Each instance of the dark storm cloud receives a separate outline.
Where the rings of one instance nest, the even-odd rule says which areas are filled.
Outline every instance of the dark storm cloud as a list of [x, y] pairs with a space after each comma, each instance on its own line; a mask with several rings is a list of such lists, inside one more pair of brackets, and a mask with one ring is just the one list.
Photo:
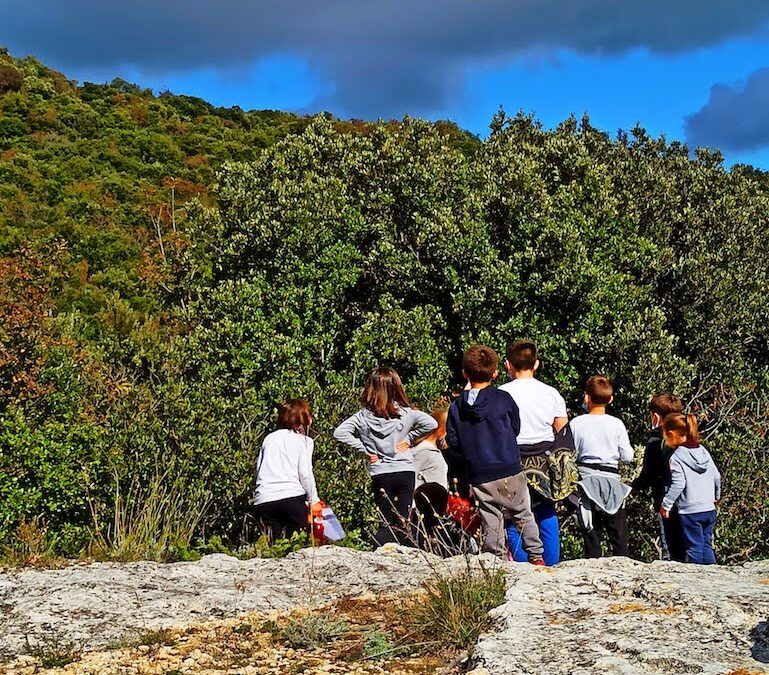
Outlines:
[[696, 113], [688, 117], [685, 124], [687, 140], [691, 146], [717, 147], [729, 151], [746, 151], [755, 150], [769, 145], [769, 68], [763, 68], [754, 72], [742, 86], [715, 85], [711, 88], [709, 102]]
[[166, 73], [213, 66], [223, 70], [249, 66], [261, 57], [277, 53], [303, 57], [333, 89], [324, 103], [337, 110], [360, 115], [400, 114], [407, 110], [417, 113], [440, 109], [461, 87], [464, 69], [468, 64], [510, 60], [528, 52], [565, 48], [589, 54], [615, 54], [640, 46], [655, 52], [678, 52], [752, 34], [769, 22], [769, 3], [763, 0], [725, 2], [689, 0], [408, 0], [114, 0], [1, 0], [0, 38], [17, 54], [33, 53], [61, 68], [74, 71], [132, 65], [149, 72]]

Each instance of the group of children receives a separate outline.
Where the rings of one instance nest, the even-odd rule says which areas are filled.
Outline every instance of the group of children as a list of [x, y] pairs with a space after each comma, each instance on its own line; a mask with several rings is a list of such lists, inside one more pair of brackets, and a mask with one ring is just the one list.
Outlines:
[[[681, 401], [668, 393], [653, 397], [650, 408], [653, 431], [647, 443], [642, 471], [631, 487], [621, 481], [618, 464], [633, 461], [634, 452], [623, 422], [605, 411], [613, 399], [612, 385], [605, 376], [590, 377], [585, 386], [583, 413], [569, 421], [565, 401], [558, 391], [535, 378], [539, 365], [535, 343], [520, 340], [508, 346], [505, 362], [510, 381], [498, 388], [491, 385], [498, 375], [498, 356], [491, 348], [477, 344], [464, 352], [462, 369], [467, 385], [449, 408], [429, 415], [412, 406], [395, 369], [378, 367], [370, 374], [362, 395], [363, 408], [338, 426], [333, 437], [365, 455], [381, 524], [375, 538], [379, 545], [394, 541], [408, 543], [400, 534], [407, 532], [415, 489], [420, 485], [466, 490], [473, 496], [482, 520], [484, 551], [537, 565], [555, 565], [560, 559], [559, 525], [554, 503], [558, 497], [547, 476], [558, 448], [576, 455], [575, 489], [566, 501], [581, 526], [587, 558], [601, 556], [601, 534], [607, 532], [613, 555], [628, 555], [628, 536], [625, 503], [632, 489], [651, 489], [664, 549], [668, 559], [706, 564], [716, 563], [712, 543], [721, 478], [709, 452], [701, 445], [695, 417], [682, 414]], [[272, 537], [285, 536], [306, 527], [308, 511], [317, 509], [319, 502], [312, 471], [313, 440], [306, 434], [312, 419], [307, 402], [297, 398], [281, 405], [277, 430], [265, 438], [258, 462], [255, 499], [258, 515]]]

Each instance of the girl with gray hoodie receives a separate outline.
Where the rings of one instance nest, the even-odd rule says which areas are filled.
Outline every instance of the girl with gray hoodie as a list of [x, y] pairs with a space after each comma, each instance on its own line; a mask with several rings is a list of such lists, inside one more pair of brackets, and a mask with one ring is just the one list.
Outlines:
[[366, 455], [368, 460], [368, 471], [371, 476], [375, 503], [379, 512], [380, 528], [374, 537], [379, 545], [395, 541], [404, 544], [408, 542], [407, 522], [415, 485], [414, 457], [412, 450], [413, 443], [437, 428], [437, 421], [428, 414], [414, 409], [405, 392], [397, 371], [386, 366], [372, 370], [361, 397], [364, 407], [339, 425], [334, 432], [335, 439]]
[[678, 509], [686, 553], [686, 562], [702, 564], [716, 564], [712, 543], [713, 532], [716, 522], [716, 502], [720, 499], [721, 485], [721, 476], [710, 454], [701, 444], [696, 419], [693, 415], [673, 413], [666, 416], [661, 424], [665, 444], [674, 450], [670, 460], [671, 482], [664, 496], [660, 510], [662, 517], [667, 519], [674, 504]]

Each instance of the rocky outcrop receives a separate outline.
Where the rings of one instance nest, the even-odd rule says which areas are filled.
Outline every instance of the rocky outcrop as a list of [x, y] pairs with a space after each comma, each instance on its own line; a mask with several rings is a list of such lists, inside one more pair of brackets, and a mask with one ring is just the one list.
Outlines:
[[425, 579], [436, 573], [454, 573], [481, 564], [497, 564], [492, 557], [456, 558], [445, 561], [412, 549], [388, 547], [375, 552], [364, 552], [338, 547], [327, 546], [300, 550], [282, 559], [254, 559], [245, 561], [219, 554], [206, 556], [199, 561], [164, 564], [148, 562], [78, 564], [58, 570], [25, 569], [6, 571], [0, 575], [0, 661], [25, 652], [30, 644], [55, 641], [70, 643], [79, 648], [95, 647], [155, 629], [182, 626], [190, 623], [235, 616], [251, 612], [263, 612], [321, 605], [343, 597], [416, 591]]
[[493, 675], [513, 673], [769, 673], [769, 562], [749, 563], [740, 567], [703, 567], [661, 562], [645, 564], [619, 558], [589, 561], [571, 561], [549, 570], [524, 564], [502, 563], [484, 556], [443, 561], [406, 548], [363, 553], [333, 546], [299, 551], [282, 560], [240, 560], [221, 555], [208, 556], [196, 563], [97, 563], [56, 570], [13, 570], [0, 573], [0, 652], [6, 660], [25, 651], [27, 643], [55, 638], [90, 648], [150, 630], [245, 614], [324, 604], [343, 597], [415, 591], [431, 575], [459, 572], [480, 565], [503, 565], [510, 583], [505, 603], [493, 612], [497, 620], [495, 631], [481, 638], [473, 656], [473, 668]]
[[731, 673], [743, 675], [769, 672], [769, 561], [729, 568], [664, 562], [645, 564], [621, 558], [565, 562], [556, 569], [512, 574], [505, 604], [493, 611], [498, 621], [495, 633], [482, 637], [475, 651], [474, 663], [494, 675], [520, 673], [577, 674], [600, 673]]

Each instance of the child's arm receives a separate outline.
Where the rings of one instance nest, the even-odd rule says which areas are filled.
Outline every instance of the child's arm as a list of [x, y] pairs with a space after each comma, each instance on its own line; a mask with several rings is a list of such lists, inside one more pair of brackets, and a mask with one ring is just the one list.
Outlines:
[[565, 399], [557, 392], [555, 392], [555, 414], [552, 425], [555, 434], [558, 434], [569, 422]]
[[641, 471], [632, 484], [633, 491], [643, 491], [649, 489], [656, 477], [654, 463], [656, 451], [656, 447], [658, 442], [654, 439], [647, 442], [644, 452], [643, 458], [643, 462]]
[[684, 473], [679, 463], [673, 457], [670, 462], [671, 474], [671, 483], [663, 499], [661, 510], [662, 515], [665, 517], [673, 507], [680, 496], [686, 484]]
[[[721, 498], [721, 478], [722, 478], [717, 466], [713, 462], [714, 466], [714, 470], [715, 474], [714, 480], [715, 484], [715, 501], [719, 501]], [[712, 456], [711, 459], [712, 462]]]
[[368, 454], [368, 450], [360, 439], [359, 435], [358, 418], [359, 414], [358, 412], [341, 423], [335, 430], [333, 434], [335, 439], [340, 442], [351, 447], [360, 452]]
[[450, 466], [464, 466], [465, 459], [460, 445], [456, 427], [456, 410], [454, 405], [449, 410], [446, 425], [446, 434], [442, 444], [438, 446], [443, 450], [445, 459]]
[[623, 423], [619, 440], [619, 459], [623, 462], [632, 462], [634, 457], [634, 450], [630, 442], [627, 430]]
[[421, 411], [416, 410], [412, 410], [412, 413], [415, 417], [410, 431], [407, 436], [410, 446], [415, 441], [433, 432], [438, 426], [438, 422], [430, 415]]
[[299, 480], [305, 490], [306, 497], [308, 502], [311, 506], [319, 501], [316, 483], [312, 466], [312, 458], [314, 443], [313, 439], [307, 438], [307, 444], [300, 456], [298, 468]]
[[513, 400], [512, 396], [509, 397], [511, 406], [509, 414], [513, 431], [514, 436], [517, 437], [520, 432], [520, 414], [519, 409], [514, 399]]
[[454, 451], [458, 450], [459, 442], [456, 430], [455, 408], [453, 405], [449, 410], [446, 422], [446, 434], [443, 441], [446, 449], [450, 449]]

